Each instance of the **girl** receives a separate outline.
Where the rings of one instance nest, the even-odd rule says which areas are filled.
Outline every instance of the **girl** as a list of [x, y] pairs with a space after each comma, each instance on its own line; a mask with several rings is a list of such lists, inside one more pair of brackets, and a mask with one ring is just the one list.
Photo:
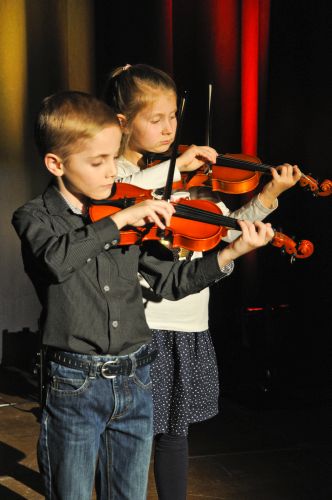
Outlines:
[[[208, 310], [209, 288], [175, 302], [161, 299], [153, 294], [142, 279], [143, 292], [147, 320], [152, 332], [152, 344], [159, 352], [156, 361], [150, 366], [153, 385], [154, 423], [155, 446], [154, 459], [154, 471], [159, 499], [181, 500], [186, 499], [188, 459], [188, 444], [187, 437], [189, 424], [210, 418], [218, 413], [218, 372], [215, 353], [208, 329]], [[155, 189], [165, 186], [169, 165], [168, 161], [146, 169], [143, 160], [144, 153], [162, 153], [168, 150], [174, 139], [177, 125], [177, 97], [175, 83], [166, 73], [147, 65], [138, 64], [133, 66], [127, 65], [112, 71], [105, 88], [104, 98], [116, 111], [124, 133], [123, 151], [117, 161], [119, 181], [131, 183], [146, 189]], [[218, 203], [224, 215], [254, 221], [263, 219], [278, 207], [277, 198], [282, 192], [291, 187], [299, 180], [301, 173], [298, 167], [285, 164], [276, 169], [272, 169], [272, 180], [262, 188], [261, 193], [232, 214], [222, 202]], [[217, 154], [213, 148], [193, 145], [177, 159], [174, 180], [179, 180], [181, 171], [197, 169], [205, 160], [215, 162]], [[232, 241], [240, 234], [236, 231], [229, 231], [227, 241]], [[184, 252], [186, 258], [196, 258], [201, 254]]]

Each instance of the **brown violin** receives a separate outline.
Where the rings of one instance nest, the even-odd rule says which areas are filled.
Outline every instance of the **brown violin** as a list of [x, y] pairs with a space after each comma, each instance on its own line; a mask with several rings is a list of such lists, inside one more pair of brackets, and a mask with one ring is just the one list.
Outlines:
[[[218, 154], [216, 164], [212, 165], [206, 165], [195, 171], [182, 175], [183, 185], [184, 189], [189, 189], [194, 186], [208, 186], [214, 191], [219, 191], [230, 194], [240, 194], [250, 192], [256, 188], [260, 180], [261, 174], [271, 174], [271, 165], [263, 164], [258, 158], [241, 153], [237, 154]], [[332, 181], [327, 179], [320, 184], [310, 175], [302, 174], [299, 181], [299, 185], [309, 190], [316, 196], [324, 197], [329, 196], [332, 192]], [[211, 128], [211, 114], [212, 92], [212, 84], [208, 85], [208, 98], [206, 122], [206, 144], [210, 146]], [[183, 152], [187, 146], [179, 146], [178, 150]]]
[[[195, 171], [183, 173], [181, 175], [181, 181], [173, 182], [172, 190], [188, 190], [193, 187], [206, 186], [210, 187], [214, 191], [218, 191], [229, 194], [242, 194], [253, 191], [258, 185], [263, 174], [271, 174], [272, 165], [262, 163], [259, 158], [241, 153], [236, 153], [232, 154], [219, 154], [216, 163], [212, 165], [204, 165]], [[298, 185], [312, 192], [313, 196], [324, 197], [332, 195], [332, 180], [326, 179], [319, 184], [311, 175], [303, 173]], [[145, 155], [145, 168], [157, 165], [157, 164], [170, 158], [170, 153], [166, 153], [159, 155]], [[184, 145], [178, 145], [178, 155], [182, 154], [188, 147]]]
[[[272, 166], [263, 163], [256, 157], [240, 153], [238, 154], [219, 154], [215, 165], [209, 166], [205, 165], [196, 171], [185, 174], [182, 177], [184, 188], [189, 189], [194, 186], [210, 186], [213, 191], [220, 191], [229, 194], [241, 194], [249, 192], [255, 189], [258, 185], [262, 174], [271, 174], [271, 170]], [[298, 185], [311, 191], [313, 195], [322, 197], [329, 196], [332, 192], [332, 181], [327, 179], [319, 184], [312, 176], [303, 173]]]
[[[120, 231], [120, 240], [119, 245], [125, 245], [140, 244], [148, 240], [164, 240], [168, 242], [174, 247], [181, 247], [194, 251], [206, 251], [215, 247], [226, 235], [229, 228], [240, 230], [237, 219], [229, 217], [223, 215], [219, 207], [214, 203], [207, 200], [195, 200], [181, 199], [175, 202], [171, 202], [175, 209], [175, 212], [171, 219], [171, 225], [162, 231], [155, 224], [148, 224], [142, 227], [132, 227]], [[151, 191], [139, 188], [135, 186], [123, 183], [115, 183], [111, 197], [106, 200], [91, 200], [89, 211], [90, 218], [94, 222], [125, 208], [151, 198]], [[291, 262], [296, 258], [302, 259], [309, 257], [314, 251], [314, 245], [308, 240], [301, 240], [298, 245], [287, 236], [279, 232], [275, 232], [272, 244], [291, 256]]]

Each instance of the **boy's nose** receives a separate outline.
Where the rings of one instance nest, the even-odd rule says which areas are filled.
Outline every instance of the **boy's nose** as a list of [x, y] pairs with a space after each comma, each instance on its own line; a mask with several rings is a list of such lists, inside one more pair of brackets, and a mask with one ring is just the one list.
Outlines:
[[115, 177], [117, 173], [117, 167], [114, 161], [112, 162], [110, 162], [107, 167], [109, 167], [106, 170], [106, 174], [105, 174], [107, 178], [110, 177]]

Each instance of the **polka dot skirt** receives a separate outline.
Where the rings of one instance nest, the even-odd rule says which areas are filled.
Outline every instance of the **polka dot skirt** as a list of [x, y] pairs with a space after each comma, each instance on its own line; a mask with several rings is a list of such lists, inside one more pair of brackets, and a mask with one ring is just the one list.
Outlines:
[[218, 371], [215, 353], [209, 331], [199, 332], [179, 332], [159, 330], [152, 330], [152, 340], [151, 349], [158, 349], [158, 356], [151, 366], [151, 373], [153, 392], [154, 418], [154, 434], [165, 433], [176, 435], [187, 435], [189, 423], [202, 421], [212, 417], [218, 413], [218, 402], [219, 392]]

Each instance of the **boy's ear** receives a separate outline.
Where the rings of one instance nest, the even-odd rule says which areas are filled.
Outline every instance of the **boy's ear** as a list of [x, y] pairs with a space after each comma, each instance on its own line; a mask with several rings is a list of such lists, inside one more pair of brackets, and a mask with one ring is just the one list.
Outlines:
[[56, 155], [52, 153], [47, 153], [44, 158], [44, 162], [46, 166], [50, 173], [54, 175], [59, 177], [63, 175], [64, 171], [63, 164], [60, 158]]
[[119, 113], [118, 112], [117, 117], [119, 121], [120, 126], [123, 133], [127, 133], [128, 132], [127, 125], [127, 120], [125, 116], [125, 115]]

